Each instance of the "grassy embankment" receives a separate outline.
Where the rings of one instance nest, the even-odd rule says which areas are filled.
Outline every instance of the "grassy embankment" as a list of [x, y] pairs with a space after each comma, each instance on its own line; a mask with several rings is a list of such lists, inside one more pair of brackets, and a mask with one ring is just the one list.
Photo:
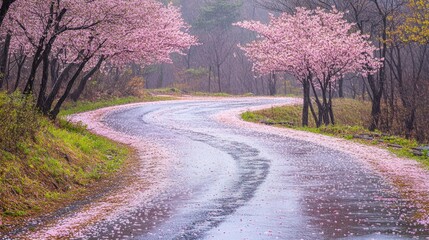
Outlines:
[[415, 147], [419, 147], [419, 143], [413, 140], [409, 140], [398, 136], [393, 136], [389, 134], [380, 132], [370, 132], [365, 126], [369, 126], [371, 106], [369, 102], [365, 102], [349, 99], [334, 99], [333, 106], [337, 124], [333, 126], [324, 126], [320, 128], [315, 128], [314, 120], [310, 117], [310, 127], [302, 127], [301, 123], [302, 109], [301, 105], [276, 107], [259, 111], [251, 112], [246, 112], [242, 114], [242, 118], [247, 121], [269, 124], [281, 127], [287, 127], [295, 129], [353, 140], [366, 144], [375, 145], [386, 148], [399, 156], [413, 158], [420, 161], [429, 167], [429, 158], [426, 152], [421, 156], [416, 156], [413, 152]]
[[178, 96], [176, 97], [183, 96], [187, 96], [206, 97], [232, 97], [233, 95], [226, 93], [221, 92], [219, 93], [197, 92], [199, 91], [185, 91], [178, 88], [167, 88], [151, 89], [150, 92], [155, 95], [161, 95]]
[[246, 93], [238, 95], [231, 94], [223, 92], [212, 92], [190, 91], [182, 90], [178, 88], [161, 88], [159, 89], [153, 89], [149, 90], [152, 94], [157, 95], [166, 95], [179, 97], [182, 96], [206, 97], [250, 97], [255, 95], [252, 93]]
[[[99, 136], [92, 134], [82, 126], [69, 123], [61, 118], [54, 123], [36, 113], [32, 106], [32, 100], [25, 100], [20, 96], [0, 93], [0, 232], [27, 217], [42, 215], [57, 209], [66, 203], [77, 200], [88, 193], [88, 189], [92, 188], [95, 183], [112, 176], [124, 166], [124, 162], [132, 156], [132, 150], [128, 147]], [[118, 98], [93, 102], [80, 102], [73, 104], [66, 104], [61, 116], [110, 106], [136, 102], [165, 100], [170, 99], [146, 95], [142, 98], [134, 97]]]
[[163, 96], [159, 96], [146, 94], [141, 97], [136, 97], [134, 96], [118, 98], [100, 100], [96, 101], [79, 101], [75, 103], [71, 102], [66, 103], [63, 109], [59, 115], [61, 116], [65, 116], [77, 113], [89, 111], [106, 107], [126, 104], [130, 103], [159, 101], [167, 100], [171, 100], [175, 98], [173, 97]]

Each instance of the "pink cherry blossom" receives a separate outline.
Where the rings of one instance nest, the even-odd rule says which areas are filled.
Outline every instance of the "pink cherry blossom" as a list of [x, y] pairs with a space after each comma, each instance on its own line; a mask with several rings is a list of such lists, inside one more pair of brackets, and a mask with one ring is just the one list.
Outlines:
[[[54, 39], [51, 54], [68, 63], [75, 61], [80, 62], [79, 55], [91, 55], [107, 57], [113, 64], [125, 64], [132, 61], [144, 64], [170, 61], [170, 53], [179, 52], [197, 43], [196, 39], [188, 33], [188, 28], [181, 16], [180, 9], [172, 5], [165, 6], [154, 0], [122, 0], [108, 1], [96, 0], [92, 1], [80, 0], [61, 0], [57, 1], [35, 0], [17, 0], [10, 10], [3, 27], [3, 34], [10, 32], [13, 37], [10, 50], [15, 51], [22, 49], [29, 55], [34, 56], [41, 45], [48, 45], [50, 40]], [[60, 13], [64, 16], [59, 19]], [[93, 63], [97, 62], [95, 57]]]
[[271, 16], [271, 20], [268, 25], [255, 21], [248, 21], [237, 23], [238, 26], [257, 32], [259, 35], [258, 39], [241, 48], [254, 63], [254, 70], [262, 75], [275, 71], [284, 71], [290, 73], [300, 81], [310, 75], [315, 79], [334, 81], [339, 77], [347, 73], [368, 74], [374, 73], [380, 67], [380, 60], [372, 57], [376, 48], [368, 41], [368, 37], [357, 32], [353, 32], [354, 24], [347, 22], [344, 18], [344, 13], [335, 10], [327, 11], [321, 9], [311, 10], [304, 8], [297, 8], [294, 14], [283, 13], [278, 17]]
[[[271, 16], [271, 20], [268, 25], [255, 21], [248, 21], [237, 23], [238, 26], [257, 32], [259, 35], [258, 39], [246, 45], [242, 48], [253, 63], [254, 71], [260, 74], [267, 74], [273, 72], [286, 72], [292, 75], [303, 84], [304, 101], [302, 125], [308, 125], [308, 112], [310, 108], [317, 126], [321, 126], [322, 122], [326, 125], [335, 123], [332, 107], [332, 94], [333, 82], [347, 74], [358, 74], [362, 75], [373, 74], [377, 71], [381, 64], [381, 60], [374, 57], [375, 47], [368, 41], [368, 37], [352, 30], [355, 25], [346, 21], [342, 12], [336, 10], [326, 11], [319, 8], [312, 10], [304, 8], [297, 8], [294, 14], [284, 13], [277, 17]], [[318, 110], [318, 115], [313, 109], [310, 97], [310, 84], [313, 91]], [[321, 100], [317, 94], [317, 89], [321, 90]]]

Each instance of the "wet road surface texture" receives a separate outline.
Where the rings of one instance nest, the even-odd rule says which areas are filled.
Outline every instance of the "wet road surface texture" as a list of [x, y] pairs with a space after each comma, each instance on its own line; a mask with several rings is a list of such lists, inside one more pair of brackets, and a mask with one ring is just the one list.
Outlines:
[[102, 221], [95, 224], [80, 237], [85, 239], [120, 238], [147, 239], [330, 239], [334, 238], [355, 239], [380, 239], [421, 238], [429, 236], [429, 228], [415, 224], [413, 217], [416, 211], [411, 204], [401, 198], [395, 189], [378, 174], [350, 155], [306, 142], [292, 139], [278, 133], [275, 127], [270, 134], [247, 128], [235, 126], [220, 122], [215, 116], [226, 110], [272, 104], [287, 103], [288, 99], [238, 99], [228, 100], [165, 102], [119, 110], [108, 114], [103, 122], [117, 131], [159, 143], [171, 152], [174, 157], [162, 181], [169, 183], [155, 195], [130, 209], [115, 220]]

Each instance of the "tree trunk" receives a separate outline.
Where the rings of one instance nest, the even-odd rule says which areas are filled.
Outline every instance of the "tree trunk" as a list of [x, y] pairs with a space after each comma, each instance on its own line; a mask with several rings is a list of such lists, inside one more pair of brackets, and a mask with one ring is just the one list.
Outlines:
[[328, 80], [324, 79], [322, 83], [322, 81], [319, 81], [319, 83], [321, 87], [322, 99], [322, 103], [320, 104], [321, 108], [319, 110], [321, 113], [323, 120], [324, 125], [327, 126], [330, 124], [330, 120], [328, 104], [328, 97], [329, 93], [328, 90], [329, 84], [325, 82]]
[[82, 71], [89, 59], [85, 59], [80, 65], [78, 69], [68, 83], [65, 91], [61, 97], [56, 104], [53, 110], [49, 112], [49, 115], [51, 119], [56, 119], [62, 105], [67, 98], [75, 82], [79, 75]]
[[334, 113], [333, 111], [332, 104], [332, 100], [333, 96], [331, 82], [329, 85], [329, 95], [328, 104], [329, 114], [332, 126], [333, 125], [335, 125]]
[[407, 115], [405, 121], [405, 126], [406, 130], [405, 135], [406, 133], [406, 138], [409, 139], [412, 137], [412, 133], [414, 129], [415, 117], [416, 111], [415, 106]]
[[369, 129], [370, 131], [374, 131], [379, 126], [379, 122], [381, 114], [381, 103], [382, 95], [384, 87], [383, 83], [380, 79], [380, 84], [383, 84], [377, 88], [375, 85], [374, 81], [374, 77], [371, 75], [368, 76], [368, 81], [373, 95], [372, 98], [371, 123]]
[[302, 81], [303, 89], [303, 101], [302, 120], [302, 126], [308, 126], [309, 118], [309, 107], [311, 99], [310, 98], [310, 84], [308, 80], [309, 79], [306, 79]]
[[43, 33], [39, 40], [37, 49], [33, 57], [33, 62], [31, 68], [30, 74], [23, 92], [24, 94], [29, 95], [33, 90], [36, 74], [38, 69], [40, 65], [44, 59], [44, 56], [49, 56], [50, 52], [51, 54], [52, 47], [58, 36], [55, 34], [49, 38], [49, 39], [46, 43], [48, 33], [58, 27], [61, 20], [66, 12], [66, 9], [63, 9], [59, 14], [54, 14], [54, 8], [55, 2], [51, 0], [50, 7], [50, 14], [48, 19]]
[[269, 82], [268, 80], [269, 88], [269, 92], [270, 96], [275, 96], [277, 93], [276, 84], [277, 86], [277, 78], [275, 73], [273, 71], [270, 75]]
[[371, 119], [371, 124], [369, 128], [370, 131], [374, 131], [378, 127], [379, 121], [381, 114], [381, 94], [378, 94], [373, 97], [371, 113], [372, 121]]
[[343, 90], [344, 86], [343, 88], [344, 83], [344, 79], [342, 77], [338, 79], [338, 85], [339, 83], [338, 88], [339, 86], [338, 94], [339, 98], [344, 98], [344, 92]]
[[325, 126], [328, 126], [330, 123], [329, 111], [328, 106], [327, 95], [326, 88], [324, 89], [322, 89], [322, 104], [323, 122]]
[[105, 59], [103, 55], [102, 57], [100, 57], [95, 67], [90, 70], [87, 74], [85, 74], [81, 80], [79, 85], [74, 92], [70, 94], [70, 99], [71, 97], [72, 101], [76, 102], [82, 93], [89, 79], [100, 69], [101, 65]]
[[287, 80], [284, 80], [284, 94], [287, 95]]
[[58, 60], [54, 58], [54, 59], [51, 60], [50, 65], [50, 75], [51, 83], [53, 86], [58, 79], [59, 71], [59, 67]]
[[310, 82], [313, 92], [316, 104], [318, 108], [318, 115], [316, 118], [313, 114], [315, 122], [317, 128], [319, 128], [322, 124], [323, 114], [323, 110], [322, 112], [323, 107], [321, 102], [317, 94], [317, 92], [313, 82]]
[[3, 86], [3, 83], [6, 77], [6, 71], [8, 60], [10, 43], [11, 41], [11, 35], [9, 34], [7, 34], [5, 39], [4, 46], [1, 58], [0, 65], [0, 73], [2, 74], [0, 77], [0, 90]]
[[220, 65], [217, 65], [217, 71], [218, 85], [219, 90], [220, 94], [222, 92], [221, 83], [221, 76], [220, 69]]
[[209, 66], [209, 70], [208, 83], [208, 92], [211, 93], [211, 82], [212, 70], [212, 66]]
[[36, 107], [41, 110], [43, 109], [44, 104], [46, 100], [46, 91], [49, 75], [49, 55], [45, 54], [43, 56], [43, 67], [41, 83], [39, 91], [39, 94], [37, 99], [37, 103]]
[[160, 64], [159, 67], [160, 67], [159, 71], [160, 70], [157, 82], [157, 88], [161, 88], [163, 87], [164, 73], [164, 64]]
[[[378, 87], [374, 82], [375, 80], [373, 76], [371, 75], [368, 76], [368, 81], [371, 89], [372, 95], [372, 109], [371, 113], [372, 119], [371, 124], [369, 128], [370, 131], [374, 131], [379, 125], [381, 114], [381, 102], [382, 96], [384, 92], [384, 85], [386, 77], [386, 61], [383, 61], [383, 64], [379, 71]], [[380, 8], [377, 2], [375, 2], [380, 14], [384, 17], [382, 19], [383, 29], [382, 27], [381, 41], [380, 58], [385, 60], [387, 51], [387, 35], [388, 15], [383, 13]]]
[[12, 3], [16, 1], [17, 0], [3, 0], [1, 5], [0, 12], [0, 26], [1, 26], [4, 19]]
[[17, 72], [16, 81], [14, 86], [13, 91], [16, 91], [18, 89], [20, 80], [21, 79], [22, 69], [25, 64], [27, 56], [23, 55], [22, 58], [23, 59], [17, 60]]
[[39, 46], [34, 56], [33, 57], [33, 61], [31, 67], [30, 74], [29, 76], [23, 92], [23, 93], [27, 95], [31, 93], [33, 91], [34, 83], [37, 71], [38, 68], [42, 61], [42, 60], [41, 56], [43, 47], [41, 46]]
[[51, 91], [44, 104], [42, 111], [43, 114], [48, 115], [49, 115], [49, 110], [50, 112], [53, 103], [59, 91], [64, 80], [68, 78], [71, 70], [77, 66], [78, 65], [74, 63], [70, 63], [63, 71], [58, 78], [53, 86]]
[[311, 100], [310, 95], [309, 96], [309, 106], [314, 120], [317, 121], [317, 115], [314, 108]]

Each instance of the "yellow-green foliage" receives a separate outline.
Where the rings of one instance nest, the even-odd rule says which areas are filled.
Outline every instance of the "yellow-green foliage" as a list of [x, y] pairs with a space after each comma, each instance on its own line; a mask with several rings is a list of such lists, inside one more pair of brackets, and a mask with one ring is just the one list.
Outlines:
[[21, 144], [22, 144], [32, 137], [33, 137], [39, 126], [39, 122], [36, 116], [36, 112], [33, 106], [33, 99], [30, 97], [25, 97], [17, 93], [10, 95], [4, 93], [0, 93], [0, 149], [7, 151], [17, 151]]
[[171, 100], [174, 98], [163, 96], [156, 96], [146, 93], [139, 97], [129, 96], [131, 97], [115, 98], [111, 98], [102, 100], [92, 101], [87, 101], [69, 102], [65, 103], [63, 108], [59, 115], [64, 116], [73, 114], [83, 112], [89, 111], [106, 107], [126, 104], [139, 102], [160, 101], [167, 100]]
[[[0, 149], [0, 213], [4, 216], [20, 216], [39, 211], [52, 202], [66, 198], [94, 181], [117, 170], [128, 156], [128, 149], [109, 140], [89, 133], [83, 126], [75, 125], [62, 120], [55, 124], [32, 111], [32, 115], [27, 115], [37, 123], [37, 128], [30, 124], [27, 129], [22, 124], [21, 134], [27, 130], [31, 132], [33, 136], [22, 138], [16, 135], [8, 137], [12, 139], [19, 139], [16, 149]], [[12, 115], [29, 114], [29, 110], [24, 105], [29, 103], [16, 96], [12, 96], [13, 100], [4, 94], [1, 95], [0, 109], [3, 109], [2, 115], [7, 115], [5, 105], [11, 104], [17, 107], [12, 110]], [[9, 127], [15, 123], [11, 121], [1, 124]]]
[[425, 44], [429, 42], [429, 0], [409, 0], [408, 4], [409, 12], [404, 15], [398, 17], [404, 17], [404, 22], [400, 25], [394, 33], [397, 33], [403, 42], [416, 42], [421, 44]]
[[[370, 119], [370, 102], [364, 102], [351, 99], [333, 99], [333, 106], [336, 124], [339, 126], [363, 126], [367, 125]], [[244, 113], [242, 117], [246, 120], [253, 121], [262, 121], [274, 123], [288, 123], [293, 126], [297, 127], [301, 127], [302, 109], [302, 105], [290, 106], [276, 107], [251, 113], [251, 112]], [[309, 127], [316, 127], [310, 113]]]
[[342, 137], [350, 139], [355, 134], [361, 134], [365, 133], [368, 134], [369, 132], [365, 127], [369, 125], [370, 117], [370, 111], [371, 107], [370, 103], [351, 99], [333, 99], [333, 105], [336, 122], [336, 125], [323, 126], [317, 129], [314, 121], [310, 113], [309, 126], [307, 127], [301, 127], [302, 111], [302, 105], [297, 105], [277, 107], [254, 112], [246, 112], [242, 114], [242, 118], [247, 121], [258, 122], [264, 122], [274, 124], [281, 124], [288, 127], [322, 134]]
[[275, 124], [280, 123], [284, 126], [320, 134], [345, 138], [348, 139], [353, 139], [355, 135], [366, 135], [375, 137], [369, 143], [367, 140], [357, 139], [360, 142], [373, 145], [380, 145], [387, 147], [391, 144], [403, 146], [401, 149], [391, 148], [388, 149], [399, 156], [410, 157], [418, 160], [429, 167], [428, 157], [426, 155], [420, 156], [415, 156], [410, 150], [420, 145], [414, 140], [409, 140], [396, 136], [391, 136], [378, 132], [372, 132], [367, 129], [370, 119], [371, 103], [348, 99], [334, 99], [333, 104], [337, 124], [316, 128], [314, 122], [310, 118], [310, 127], [301, 127], [301, 117], [302, 105], [277, 107], [253, 112], [246, 112], [242, 114], [242, 118], [247, 121], [256, 122], [262, 122]]

